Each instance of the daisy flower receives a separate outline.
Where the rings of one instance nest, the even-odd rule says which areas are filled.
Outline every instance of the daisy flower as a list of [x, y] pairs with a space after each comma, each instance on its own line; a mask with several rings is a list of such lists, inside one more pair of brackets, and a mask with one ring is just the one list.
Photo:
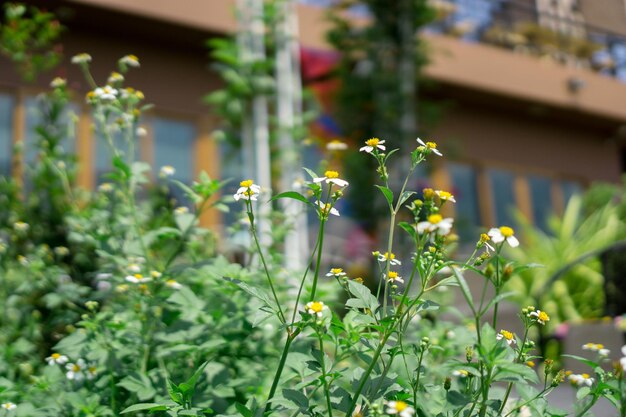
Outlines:
[[66, 375], [67, 379], [79, 381], [85, 377], [84, 373], [87, 369], [87, 365], [83, 359], [78, 359], [77, 363], [68, 363], [66, 366], [67, 371]]
[[240, 186], [236, 193], [233, 196], [236, 201], [241, 200], [239, 199], [257, 201], [257, 195], [260, 193], [261, 189], [259, 185], [253, 183], [253, 180], [249, 179], [240, 182]]
[[366, 146], [361, 147], [359, 150], [361, 152], [372, 153], [375, 149], [379, 149], [383, 151], [386, 150], [386, 147], [382, 145], [386, 142], [377, 138], [371, 138], [365, 141]]
[[389, 414], [394, 415], [396, 414], [401, 417], [412, 417], [415, 413], [415, 409], [410, 406], [404, 401], [389, 401], [385, 403], [387, 406], [386, 413]]
[[92, 58], [89, 54], [85, 53], [81, 53], [76, 55], [71, 58], [71, 63], [74, 64], [83, 64], [91, 62]]
[[324, 181], [328, 184], [334, 184], [340, 187], [345, 187], [350, 184], [346, 181], [339, 178], [339, 173], [336, 171], [329, 170], [325, 172], [323, 177], [314, 178], [313, 181], [315, 183], [319, 183]]
[[165, 165], [160, 168], [159, 175], [162, 178], [166, 178], [171, 177], [174, 175], [176, 171], [174, 167], [170, 165]]
[[438, 197], [443, 201], [450, 201], [454, 203], [456, 203], [456, 202], [455, 198], [450, 192], [442, 190], [436, 190], [435, 192]]
[[496, 244], [506, 241], [510, 246], [514, 248], [519, 245], [519, 241], [514, 235], [514, 230], [510, 227], [506, 226], [502, 226], [498, 228], [493, 228], [489, 230], [488, 235], [491, 239]]
[[421, 145], [417, 148], [419, 149], [426, 152], [430, 153], [430, 152], [434, 153], [439, 156], [442, 156], [442, 154], [437, 148], [437, 144], [434, 142], [424, 142], [419, 138], [417, 138], [417, 142]]
[[330, 151], [339, 151], [346, 150], [348, 149], [348, 145], [340, 140], [335, 139], [331, 141], [326, 145], [326, 149]]
[[152, 281], [152, 277], [145, 277], [141, 274], [137, 273], [135, 274], [126, 276], [125, 279], [127, 282], [136, 283], [143, 283]]
[[534, 317], [536, 318], [538, 323], [542, 325], [545, 325], [547, 321], [551, 320], [550, 319], [549, 315], [545, 312], [540, 310], [535, 310], [537, 311], [533, 311], [528, 314], [528, 317]]
[[16, 404], [15, 404], [11, 402], [1, 403], [0, 408], [1, 408], [7, 411], [9, 411], [13, 410], [17, 407]]
[[319, 200], [315, 203], [320, 207], [320, 211], [324, 216], [328, 216], [328, 214], [331, 214], [336, 216], [340, 216], [340, 214], [338, 210], [333, 207], [332, 207], [330, 203], [323, 203]]
[[389, 271], [389, 273], [387, 277], [387, 281], [391, 283], [395, 283], [397, 282], [404, 283], [403, 277], [399, 276], [398, 272], [394, 271]]
[[420, 234], [436, 232], [436, 234], [444, 236], [450, 233], [454, 219], [450, 218], [444, 218], [439, 214], [433, 214], [428, 217], [426, 221], [420, 222], [417, 225], [417, 232]]
[[323, 311], [328, 310], [328, 306], [326, 306], [323, 302], [319, 301], [312, 301], [308, 303], [307, 303], [305, 307], [307, 313], [313, 315], [317, 315], [320, 319], [323, 315]]
[[502, 330], [497, 334], [496, 339], [499, 340], [505, 340], [509, 346], [516, 343], [516, 339], [515, 338], [514, 333], [510, 332], [506, 330]]
[[178, 290], [184, 287], [179, 283], [176, 281], [172, 279], [170, 279], [165, 282], [165, 283], [167, 287], [177, 290]]
[[591, 387], [594, 381], [594, 378], [591, 378], [589, 374], [584, 373], [582, 374], [572, 374], [568, 377], [571, 383], [579, 387], [586, 386]]
[[68, 362], [68, 357], [64, 355], [62, 355], [58, 353], [53, 353], [48, 357], [46, 358], [47, 364], [51, 366], [57, 364], [62, 365]]
[[401, 261], [397, 259], [394, 253], [390, 253], [386, 252], [382, 254], [378, 251], [372, 252], [372, 254], [377, 257], [379, 262], [384, 262], [389, 261], [390, 265], [401, 265]]
[[346, 274], [343, 270], [342, 268], [331, 268], [329, 272], [325, 275], [327, 276], [332, 277], [334, 276], [335, 277], [345, 276]]
[[132, 55], [127, 55], [119, 59], [118, 63], [121, 65], [125, 65], [129, 67], [134, 67], [136, 68], [140, 66], [139, 60], [138, 60], [137, 56], [130, 54]]

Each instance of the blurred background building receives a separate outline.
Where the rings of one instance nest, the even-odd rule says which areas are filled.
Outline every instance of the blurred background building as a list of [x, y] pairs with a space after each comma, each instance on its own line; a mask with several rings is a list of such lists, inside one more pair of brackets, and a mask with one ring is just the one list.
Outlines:
[[[626, 169], [626, 6], [625, 0], [433, 0], [439, 18], [424, 31], [431, 49], [431, 60], [425, 76], [437, 84], [425, 94], [446, 103], [442, 120], [429, 132], [446, 154], [445, 162], [436, 165], [421, 184], [450, 190], [457, 196], [456, 217], [461, 234], [468, 234], [477, 226], [514, 223], [510, 208], [515, 207], [538, 225], [543, 227], [550, 212], [560, 213], [569, 198], [595, 180], [617, 182]], [[155, 107], [144, 120], [149, 132], [140, 142], [140, 156], [157, 167], [168, 163], [176, 168], [176, 178], [187, 183], [202, 169], [215, 177], [239, 177], [237, 152], [228, 152], [211, 135], [218, 123], [201, 98], [219, 86], [219, 78], [211, 71], [205, 42], [207, 38], [224, 36], [235, 32], [234, 0], [56, 0], [28, 2], [55, 12], [67, 27], [63, 40], [64, 61], [53, 74], [43, 74], [35, 84], [24, 84], [8, 61], [0, 59], [0, 173], [20, 175], [23, 164], [36, 163], [30, 154], [19, 160], [12, 155], [12, 144], [31, 140], [30, 128], [36, 124], [35, 96], [45, 89], [54, 75], [66, 77], [75, 92], [76, 142], [66, 145], [77, 152], [81, 163], [80, 184], [91, 189], [101, 181], [110, 159], [101, 141], [96, 140], [82, 95], [89, 89], [77, 67], [68, 62], [75, 53], [88, 52], [93, 56], [93, 73], [103, 84], [119, 57], [131, 53], [140, 57], [142, 69], [128, 73], [127, 84], [142, 90]], [[304, 79], [331, 73], [335, 55], [324, 38], [330, 23], [325, 18], [326, 8], [332, 0], [302, 0], [298, 7]], [[354, 9], [351, 18], [367, 21], [367, 9]], [[320, 123], [332, 126], [332, 114], [322, 114]], [[221, 221], [215, 213], [204, 221], [214, 225]]]

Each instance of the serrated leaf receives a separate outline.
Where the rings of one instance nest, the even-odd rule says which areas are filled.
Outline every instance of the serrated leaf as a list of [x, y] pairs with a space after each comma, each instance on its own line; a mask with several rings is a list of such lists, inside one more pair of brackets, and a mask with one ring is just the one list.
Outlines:
[[400, 222], [399, 221], [398, 226], [404, 230], [405, 230], [415, 241], [417, 237], [417, 233], [415, 227], [409, 223], [405, 222]]
[[295, 404], [299, 409], [304, 411], [308, 410], [309, 406], [309, 401], [307, 397], [300, 391], [295, 390], [291, 389], [283, 389], [282, 394], [285, 399]]

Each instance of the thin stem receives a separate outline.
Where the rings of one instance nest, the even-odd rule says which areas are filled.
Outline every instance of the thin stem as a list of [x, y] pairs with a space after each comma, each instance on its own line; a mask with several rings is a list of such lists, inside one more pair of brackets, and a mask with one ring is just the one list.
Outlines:
[[254, 223], [254, 219], [252, 205], [250, 200], [246, 200], [246, 204], [248, 209], [248, 215], [250, 220], [251, 226], [251, 232], [260, 258], [272, 293], [275, 301], [279, 318], [283, 324], [286, 324], [286, 320], [283, 312], [275, 289], [273, 283], [259, 240], [257, 235], [256, 228]]
[[581, 417], [594, 406], [597, 401], [599, 397], [596, 395], [595, 394], [589, 404], [578, 413], [575, 417]]
[[[501, 286], [500, 275], [500, 253], [503, 247], [504, 243], [503, 241], [497, 249], [496, 254], [496, 278], [494, 288], [495, 286], [495, 296], [497, 297], [499, 294]], [[493, 325], [494, 331], [496, 328], [499, 302], [494, 303]]]
[[329, 417], [332, 417], [332, 408], [330, 399], [329, 386], [327, 379], [325, 361], [324, 357], [325, 355], [322, 335], [316, 330], [316, 331], [320, 345], [320, 356], [322, 372], [322, 377], [324, 388], [324, 392], [326, 399], [328, 414]]
[[[529, 327], [526, 326], [525, 333], [522, 342], [520, 347], [519, 345], [519, 351], [518, 356], [516, 359], [515, 363], [519, 362], [521, 359], [523, 354], [523, 350], [526, 343], [527, 337], [528, 337]], [[502, 413], [511, 392], [513, 384], [514, 383], [510, 382], [507, 387], [507, 389], [499, 411]]]
[[271, 386], [270, 392], [266, 401], [266, 405], [265, 409], [264, 414], [270, 411], [271, 407], [271, 401], [275, 394], [278, 384], [281, 375], [285, 365], [291, 343], [292, 343], [297, 333], [292, 334], [294, 335], [288, 335], [285, 345], [283, 349], [278, 367]]
[[316, 293], [317, 285], [319, 275], [319, 271], [321, 266], [321, 260], [323, 248], [324, 238], [324, 228], [326, 220], [322, 216], [320, 227], [319, 240], [319, 244], [315, 268], [312, 287], [311, 292], [310, 301], [314, 301]]

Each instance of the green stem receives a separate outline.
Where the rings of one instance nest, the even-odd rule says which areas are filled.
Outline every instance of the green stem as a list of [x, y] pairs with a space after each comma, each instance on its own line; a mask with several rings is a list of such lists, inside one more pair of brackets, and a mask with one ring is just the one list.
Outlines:
[[575, 417], [581, 417], [594, 406], [597, 401], [599, 397], [596, 395], [595, 394], [589, 404], [578, 413]]
[[320, 345], [320, 356], [322, 372], [322, 376], [324, 388], [324, 392], [327, 404], [328, 416], [332, 417], [332, 408], [330, 398], [329, 385], [327, 379], [325, 362], [324, 355], [325, 357], [322, 335], [317, 331], [318, 338]]
[[319, 271], [321, 266], [321, 260], [323, 248], [324, 238], [324, 228], [326, 219], [322, 217], [320, 226], [319, 239], [319, 244], [317, 256], [315, 269], [313, 282], [311, 292], [310, 301], [314, 301], [316, 293], [317, 285], [319, 275]]
[[283, 349], [278, 367], [271, 386], [270, 392], [266, 401], [266, 405], [265, 409], [264, 414], [267, 414], [271, 409], [271, 401], [275, 394], [278, 384], [281, 375], [285, 365], [291, 343], [292, 343], [297, 333], [291, 334], [293, 335], [288, 335], [285, 345]]
[[[522, 342], [520, 347], [519, 345], [519, 351], [518, 356], [516, 359], [515, 363], [518, 363], [521, 359], [523, 354], [523, 350], [528, 336], [529, 328], [530, 327], [526, 327], [524, 336]], [[507, 385], [507, 389], [499, 411], [501, 415], [503, 411], [510, 394], [512, 390], [513, 383], [511, 382]]]
[[254, 218], [252, 205], [250, 200], [246, 200], [246, 204], [248, 211], [248, 215], [250, 220], [251, 228], [251, 233], [253, 237], [257, 251], [261, 260], [264, 270], [266, 276], [272, 293], [276, 304], [278, 316], [282, 324], [286, 324], [286, 320], [283, 312], [275, 289], [273, 283], [260, 243], [257, 236], [256, 227], [254, 222]]

